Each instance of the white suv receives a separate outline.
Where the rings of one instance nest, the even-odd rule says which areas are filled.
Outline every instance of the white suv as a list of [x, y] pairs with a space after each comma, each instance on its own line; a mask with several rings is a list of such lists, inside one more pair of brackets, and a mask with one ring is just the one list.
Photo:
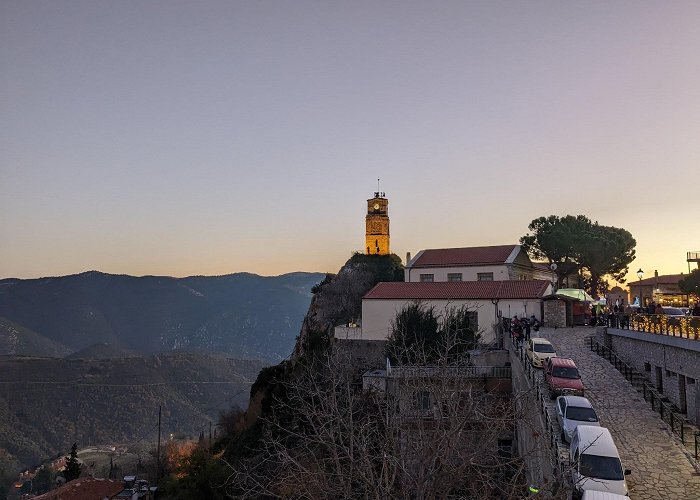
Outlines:
[[628, 488], [625, 478], [632, 471], [623, 469], [617, 448], [608, 429], [603, 427], [598, 427], [586, 425], [578, 425], [571, 440], [569, 456], [572, 467], [572, 478], [575, 490], [575, 497], [580, 498], [585, 491], [592, 490], [612, 493], [628, 496]]

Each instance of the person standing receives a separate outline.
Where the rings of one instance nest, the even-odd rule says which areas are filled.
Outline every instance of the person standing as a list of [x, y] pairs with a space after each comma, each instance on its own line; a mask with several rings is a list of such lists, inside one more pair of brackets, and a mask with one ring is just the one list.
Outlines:
[[700, 302], [697, 302], [694, 306], [692, 310], [692, 316], [700, 316]]
[[631, 305], [628, 304], [624, 309], [623, 314], [623, 319], [625, 326], [626, 330], [630, 328], [630, 321], [631, 317], [634, 312], [634, 310]]
[[530, 339], [531, 330], [531, 326], [530, 322], [528, 318], [524, 318], [524, 322], [523, 320], [524, 325], [525, 341], [529, 341]]

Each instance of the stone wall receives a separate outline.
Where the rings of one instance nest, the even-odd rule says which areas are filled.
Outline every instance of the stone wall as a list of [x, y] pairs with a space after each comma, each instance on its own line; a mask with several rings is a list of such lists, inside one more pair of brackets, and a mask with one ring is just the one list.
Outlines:
[[648, 378], [673, 403], [680, 408], [684, 408], [683, 400], [684, 398], [688, 419], [695, 424], [700, 424], [700, 353], [700, 342], [681, 338], [634, 331], [608, 328], [598, 328], [596, 336], [612, 349], [631, 366]]
[[544, 326], [556, 328], [561, 328], [566, 327], [566, 303], [561, 300], [548, 300], [544, 302]]
[[370, 340], [348, 340], [335, 338], [334, 344], [338, 349], [349, 354], [353, 367], [360, 371], [386, 367], [385, 349], [386, 351], [386, 341]]

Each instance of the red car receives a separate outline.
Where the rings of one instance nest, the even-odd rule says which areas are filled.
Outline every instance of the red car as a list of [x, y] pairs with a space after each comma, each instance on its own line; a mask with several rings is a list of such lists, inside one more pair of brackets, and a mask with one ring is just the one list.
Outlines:
[[578, 370], [573, 360], [567, 358], [553, 357], [546, 360], [544, 366], [544, 379], [548, 387], [551, 400], [555, 399], [558, 395], [569, 395], [584, 396], [584, 387]]

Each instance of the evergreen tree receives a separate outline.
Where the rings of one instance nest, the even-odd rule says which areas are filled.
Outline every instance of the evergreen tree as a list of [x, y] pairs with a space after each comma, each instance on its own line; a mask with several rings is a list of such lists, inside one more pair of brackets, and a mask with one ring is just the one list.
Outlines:
[[77, 455], [77, 443], [74, 443], [72, 446], [69, 458], [67, 459], [65, 468], [64, 473], [65, 478], [67, 482], [80, 477], [82, 470], [82, 466], [78, 460]]
[[54, 475], [51, 470], [49, 466], [43, 465], [39, 470], [33, 480], [33, 493], [37, 494], [41, 494], [47, 492], [52, 489], [54, 482]]

